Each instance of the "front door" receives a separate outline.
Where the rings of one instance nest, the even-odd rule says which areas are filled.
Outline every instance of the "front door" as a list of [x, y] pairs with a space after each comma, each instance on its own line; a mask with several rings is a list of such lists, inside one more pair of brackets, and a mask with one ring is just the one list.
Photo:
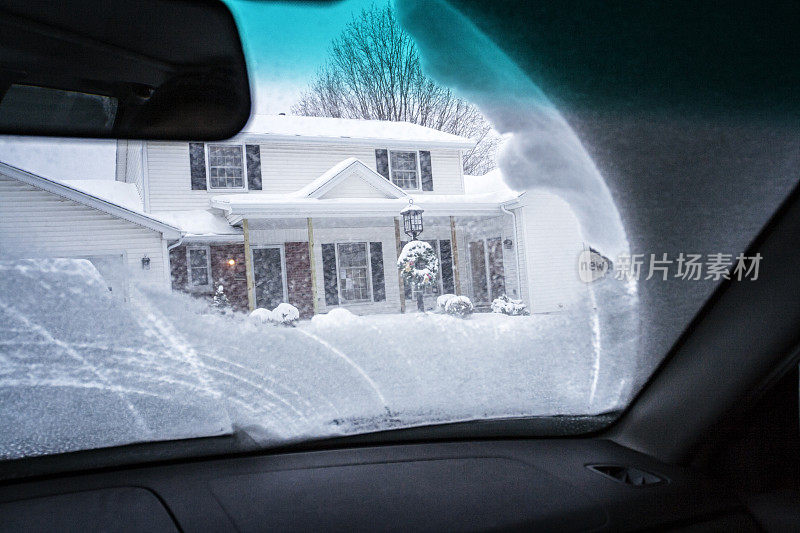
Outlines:
[[282, 264], [282, 255], [280, 246], [257, 248], [252, 249], [256, 307], [269, 309], [273, 309], [284, 300], [284, 286]]

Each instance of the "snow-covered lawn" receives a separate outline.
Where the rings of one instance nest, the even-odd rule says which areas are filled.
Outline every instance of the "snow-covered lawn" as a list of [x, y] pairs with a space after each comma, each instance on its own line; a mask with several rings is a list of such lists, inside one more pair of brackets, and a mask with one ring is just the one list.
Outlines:
[[[588, 307], [580, 306], [569, 312], [551, 315], [518, 316], [484, 313], [463, 319], [446, 315], [414, 313], [358, 317], [342, 309], [301, 322], [295, 328], [256, 323], [244, 315], [224, 316], [209, 313], [206, 305], [186, 295], [149, 290], [136, 291], [132, 304], [113, 299], [89, 262], [73, 260], [0, 263], [0, 455], [1, 459], [150, 440], [221, 434], [242, 426], [264, 444], [435, 422], [524, 415], [583, 414], [595, 410], [599, 367], [596, 334]], [[603, 362], [604, 372], [614, 365]], [[610, 395], [609, 406], [619, 400]]]

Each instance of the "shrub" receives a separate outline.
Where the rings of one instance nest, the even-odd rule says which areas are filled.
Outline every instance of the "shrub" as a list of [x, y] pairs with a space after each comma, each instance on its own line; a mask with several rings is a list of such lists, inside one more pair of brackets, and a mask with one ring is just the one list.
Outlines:
[[262, 324], [271, 323], [273, 314], [270, 310], [263, 308], [257, 308], [248, 315], [248, 319], [253, 323], [258, 324]]
[[457, 316], [464, 318], [470, 316], [474, 309], [473, 305], [467, 296], [454, 296], [448, 300], [445, 306], [445, 312], [450, 315]]
[[232, 313], [231, 305], [225, 293], [223, 285], [219, 283], [212, 299], [211, 307], [214, 312], [224, 315]]
[[522, 316], [529, 315], [530, 313], [525, 304], [520, 300], [516, 300], [509, 298], [506, 294], [494, 299], [491, 305], [492, 312], [504, 314], [512, 316]]
[[272, 321], [279, 324], [291, 326], [294, 326], [299, 319], [299, 310], [293, 305], [286, 303], [280, 303], [272, 312]]
[[436, 308], [437, 312], [444, 313], [447, 303], [453, 298], [457, 295], [447, 293], [449, 294], [444, 294], [438, 297], [436, 303]]

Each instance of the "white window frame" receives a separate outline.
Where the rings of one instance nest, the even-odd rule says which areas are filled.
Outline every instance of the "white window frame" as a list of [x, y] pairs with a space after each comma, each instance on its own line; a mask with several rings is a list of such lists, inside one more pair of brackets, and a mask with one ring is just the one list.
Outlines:
[[[422, 192], [422, 181], [420, 159], [420, 150], [408, 149], [387, 149], [387, 153], [389, 174], [389, 181], [404, 191]], [[401, 187], [394, 182], [392, 173], [391, 152], [413, 152], [416, 154], [417, 178], [417, 187], [407, 189]]]
[[[250, 245], [250, 261], [255, 269], [255, 265], [253, 251], [257, 249], [266, 249], [275, 248], [279, 249], [280, 253], [281, 270], [283, 291], [283, 301], [288, 303], [288, 288], [287, 271], [285, 253], [285, 248], [284, 244], [266, 244], [262, 245]], [[255, 290], [255, 275], [254, 273], [253, 286]]]
[[[213, 279], [211, 265], [210, 250], [210, 246], [206, 245], [188, 245], [186, 249], [187, 282], [189, 290], [200, 291], [212, 289], [213, 284]], [[192, 283], [192, 270], [190, 258], [190, 250], [204, 250], [206, 253], [206, 264], [208, 273], [207, 277], [208, 283], [204, 285], [196, 285]]]
[[[374, 294], [372, 285], [371, 254], [369, 243], [368, 241], [335, 241], [336, 272], [337, 280], [337, 293], [340, 306], [361, 305], [368, 303], [374, 303]], [[367, 286], [369, 294], [367, 299], [361, 300], [351, 300], [345, 301], [342, 296], [342, 291], [340, 271], [339, 252], [339, 244], [345, 244], [349, 245], [356, 244], [364, 244], [366, 249]]]
[[[207, 184], [206, 182], [207, 190], [212, 191], [248, 191], [247, 160], [246, 145], [242, 143], [235, 143], [214, 142], [210, 143], [204, 143], [206, 176]], [[212, 187], [211, 182], [209, 161], [210, 163], [209, 148], [212, 146], [241, 147], [242, 151], [242, 156], [243, 186], [234, 188], [222, 187]]]

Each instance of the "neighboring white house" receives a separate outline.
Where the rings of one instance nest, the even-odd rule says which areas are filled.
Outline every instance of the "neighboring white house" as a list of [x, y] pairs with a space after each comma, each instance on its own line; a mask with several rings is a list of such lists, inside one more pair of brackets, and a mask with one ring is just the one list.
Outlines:
[[[580, 288], [577, 273], [577, 257], [583, 247], [577, 221], [563, 200], [539, 192], [516, 193], [503, 186], [499, 175], [464, 178], [461, 153], [474, 145], [474, 141], [409, 123], [304, 117], [256, 115], [239, 135], [227, 141], [208, 143], [190, 142], [118, 141], [116, 185], [124, 186], [136, 204], [131, 211], [117, 205], [119, 217], [130, 212], [153, 222], [151, 246], [146, 249], [133, 248], [129, 238], [120, 236], [115, 243], [132, 272], [145, 254], [151, 259], [150, 272], [161, 269], [167, 254], [172, 288], [199, 294], [210, 294], [217, 285], [223, 285], [229, 298], [237, 308], [272, 307], [285, 300], [298, 307], [305, 316], [343, 305], [355, 313], [398, 312], [414, 299], [413, 291], [399, 280], [396, 265], [399, 250], [409, 238], [403, 234], [399, 211], [411, 200], [424, 209], [424, 231], [420, 238], [430, 242], [441, 260], [438, 287], [426, 291], [426, 306], [432, 306], [438, 293], [466, 293], [479, 307], [504, 294], [524, 300], [534, 312], [558, 311]], [[28, 187], [10, 202], [0, 203], [3, 237], [10, 234], [42, 243], [53, 240], [48, 231], [28, 232], [17, 227], [32, 211], [50, 217], [53, 205], [35, 201], [34, 186], [25, 181], [16, 181]], [[91, 197], [115, 201], [110, 188]], [[79, 237], [56, 234], [65, 242]]]

